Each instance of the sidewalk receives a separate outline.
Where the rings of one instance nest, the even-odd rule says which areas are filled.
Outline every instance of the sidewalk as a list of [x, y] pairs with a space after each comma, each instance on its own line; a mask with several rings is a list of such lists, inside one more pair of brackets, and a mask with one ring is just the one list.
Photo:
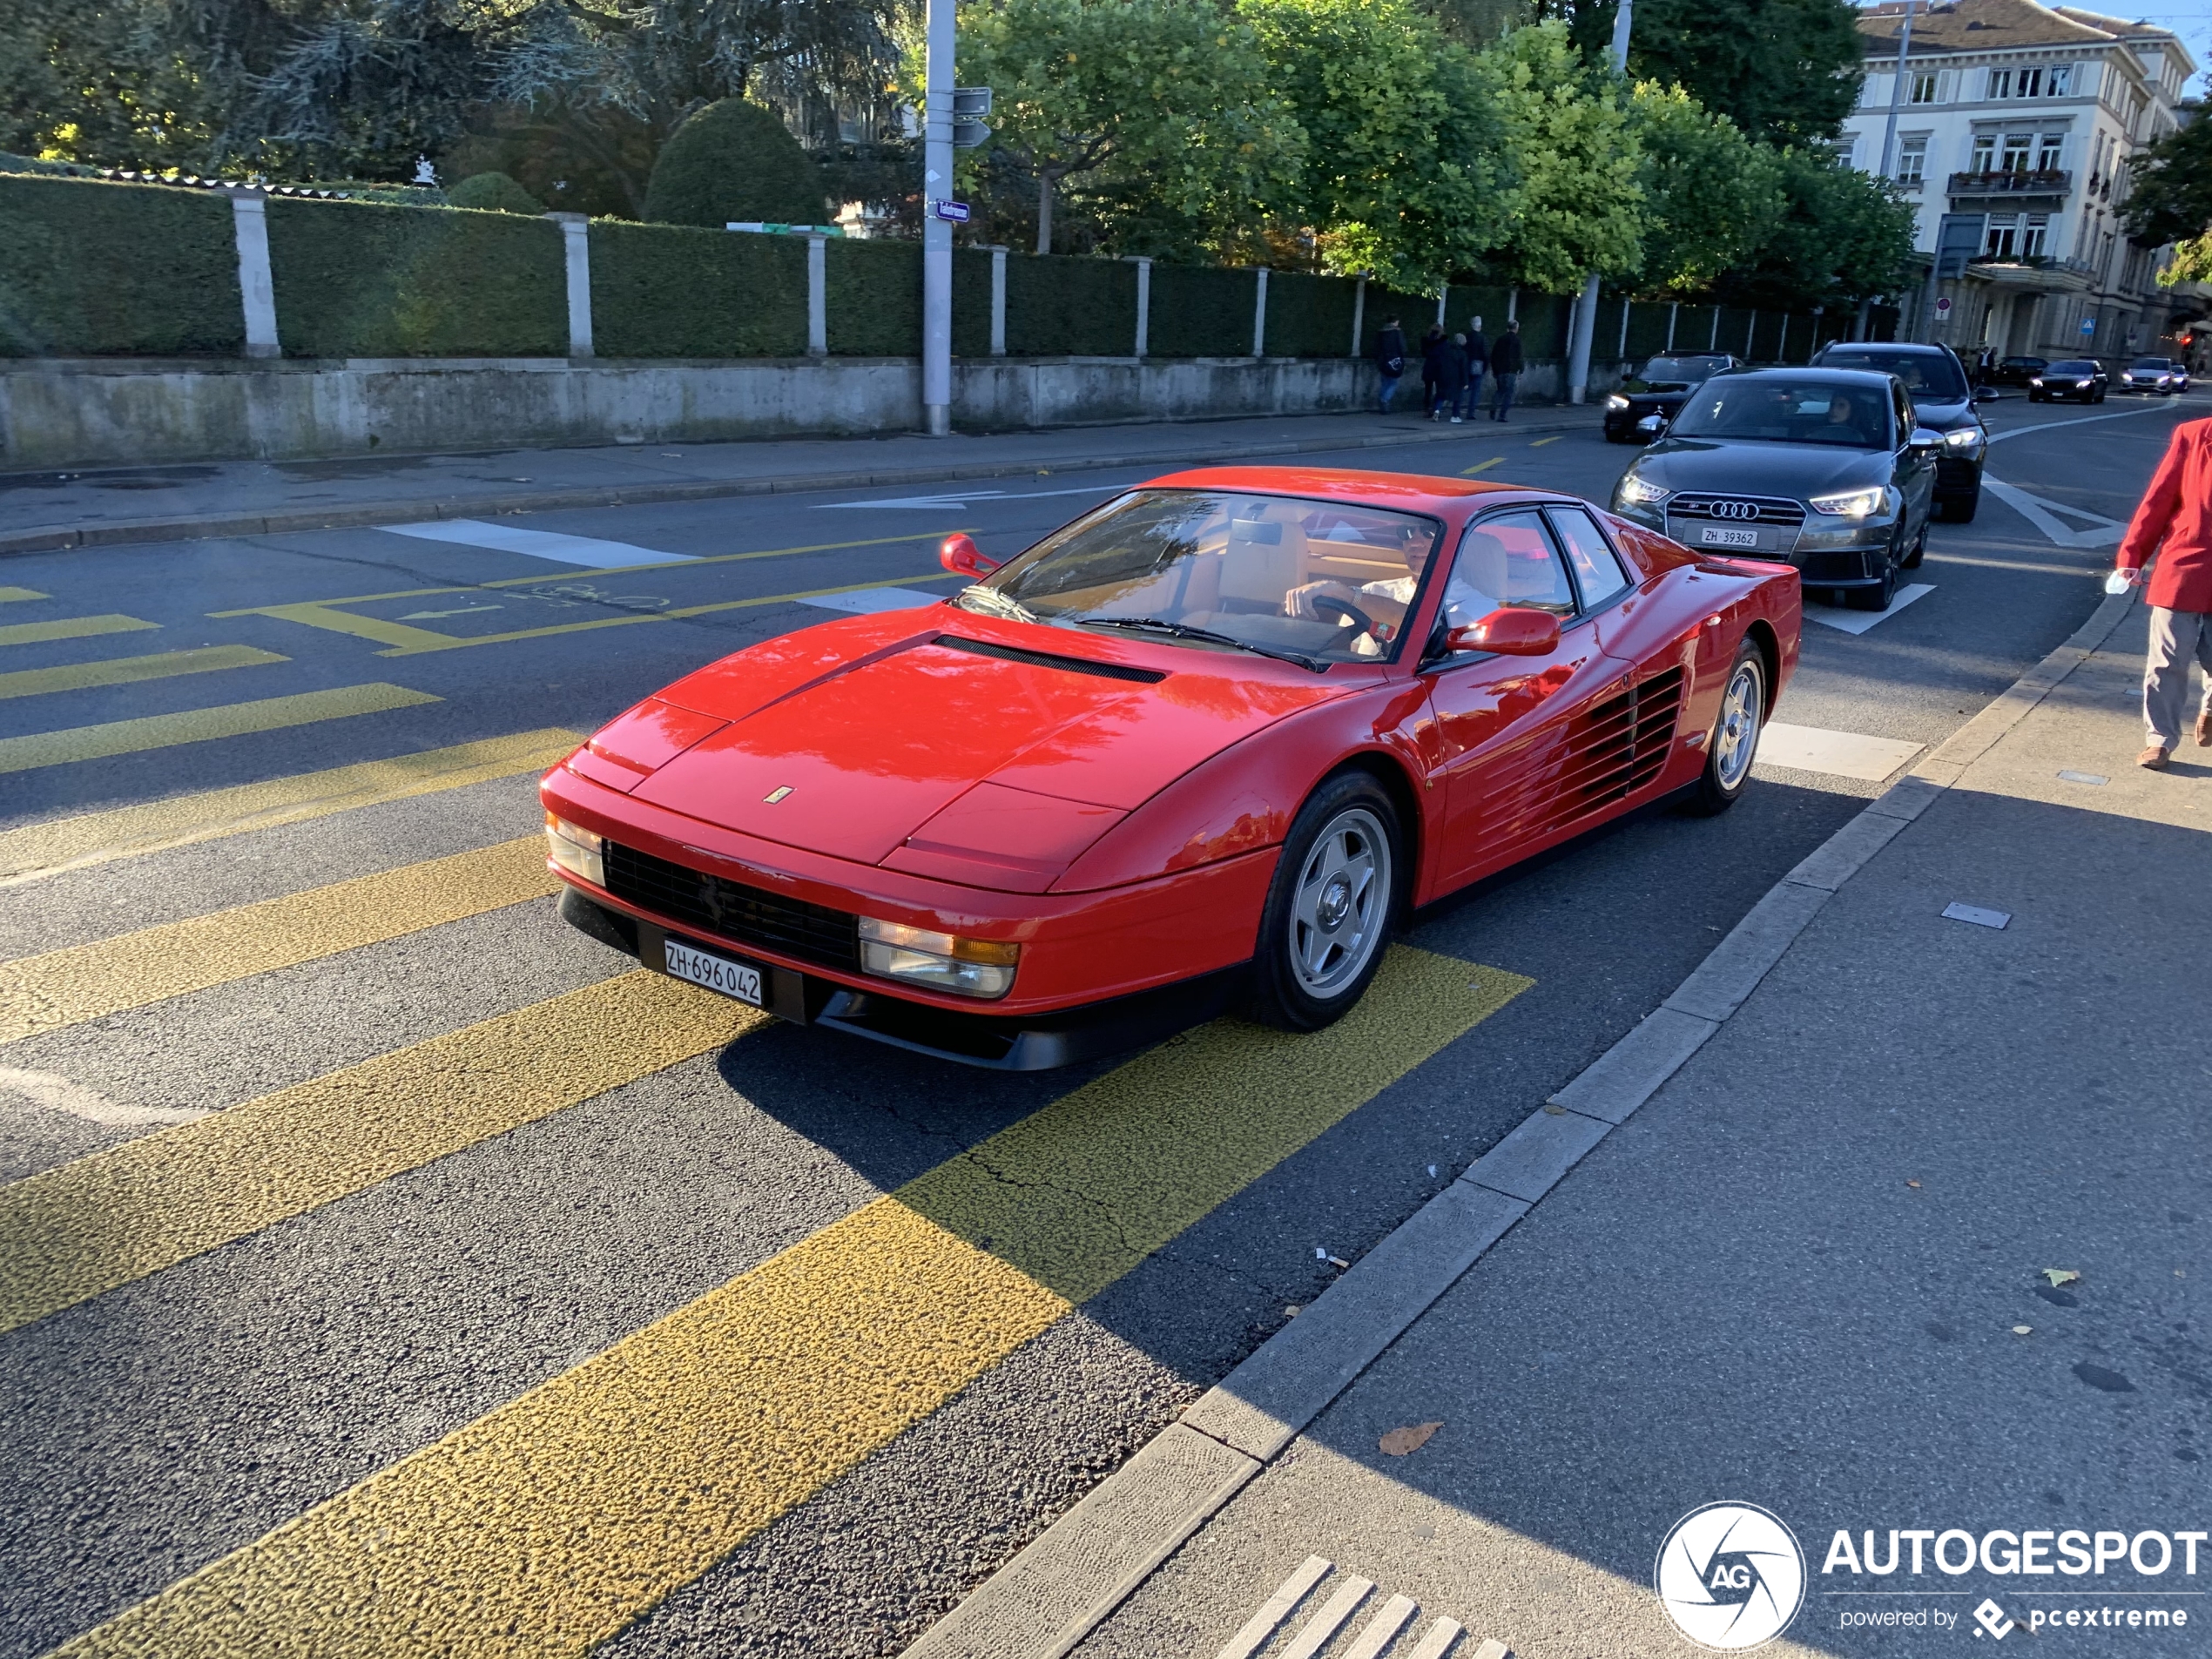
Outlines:
[[[2186, 745], [2162, 776], [2134, 767], [2145, 610], [2119, 601], [1791, 874], [1652, 1020], [1516, 1130], [911, 1651], [1009, 1659], [1213, 1659], [1310, 1557], [1331, 1568], [1251, 1652], [1407, 1656], [1441, 1616], [1467, 1628], [1454, 1654], [1565, 1659], [1692, 1655], [1650, 1589], [1656, 1554], [1679, 1517], [1717, 1501], [1763, 1506], [1788, 1523], [1805, 1556], [1804, 1603], [1773, 1653], [1920, 1653], [1982, 1635], [1973, 1615], [2047, 1622], [2116, 1608], [2131, 1654], [2202, 1654], [2212, 1635], [2212, 1551], [2153, 1575], [2117, 1557], [2088, 1575], [2007, 1575], [2004, 1540], [2063, 1532], [2203, 1536], [2212, 1223], [2206, 1199], [2212, 1072], [2202, 1022], [2212, 995], [2212, 751]], [[1879, 1554], [1892, 1529], [1963, 1530], [1982, 1561], [1953, 1573], [1822, 1571], [1838, 1529]], [[1310, 1617], [1374, 1584], [1327, 1645], [1293, 1647]], [[1354, 1646], [1390, 1595], [1420, 1604], [1393, 1643]], [[1944, 918], [1959, 902], [2010, 914], [2002, 929]], [[2123, 1628], [2129, 1612], [2183, 1612], [2190, 1628]]]
[[[0, 474], [0, 554], [151, 541], [241, 535], [816, 489], [842, 489], [1135, 466], [1171, 467], [1467, 438], [1470, 433], [1400, 412], [1386, 418], [1370, 413], [1075, 428], [934, 439], [907, 433], [880, 437], [635, 446], [272, 462], [210, 462], [76, 473]], [[1603, 410], [1596, 405], [1528, 408], [1512, 423], [1518, 432], [1575, 431], [1598, 425]]]

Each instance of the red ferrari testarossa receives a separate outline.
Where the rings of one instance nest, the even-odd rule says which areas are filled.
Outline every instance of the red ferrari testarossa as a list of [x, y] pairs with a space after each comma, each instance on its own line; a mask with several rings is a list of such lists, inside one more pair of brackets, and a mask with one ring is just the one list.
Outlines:
[[1408, 911], [1661, 796], [1716, 813], [1745, 787], [1760, 731], [1799, 653], [1800, 582], [1787, 566], [1698, 555], [1561, 494], [1458, 480], [1324, 469], [1241, 468], [1183, 472], [1124, 492], [998, 567], [955, 535], [941, 558], [974, 583], [942, 604], [828, 622], [752, 647], [689, 675], [610, 722], [542, 782], [551, 857], [569, 921], [646, 963], [802, 1022], [819, 1023], [974, 1064], [1035, 1069], [1131, 1046], [1232, 1007], [1293, 1031], [1324, 1027], [1359, 1000]]

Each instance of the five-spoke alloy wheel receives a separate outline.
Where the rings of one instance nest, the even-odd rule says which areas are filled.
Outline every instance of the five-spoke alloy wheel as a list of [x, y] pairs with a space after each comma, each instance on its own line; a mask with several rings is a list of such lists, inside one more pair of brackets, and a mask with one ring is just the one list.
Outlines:
[[1313, 1030], [1332, 1022], [1354, 1004], [1374, 975], [1399, 905], [1402, 864], [1398, 812], [1379, 784], [1365, 772], [1351, 772], [1326, 779], [1302, 807], [1286, 839], [1264, 907], [1254, 967], [1251, 1013], [1264, 1022], [1292, 1030]]

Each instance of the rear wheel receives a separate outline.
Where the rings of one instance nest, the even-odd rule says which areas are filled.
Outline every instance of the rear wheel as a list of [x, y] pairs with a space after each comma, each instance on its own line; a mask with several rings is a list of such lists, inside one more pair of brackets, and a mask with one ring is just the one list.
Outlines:
[[1378, 970], [1399, 901], [1402, 837], [1395, 807], [1379, 785], [1365, 772], [1347, 772], [1326, 780], [1302, 806], [1286, 839], [1262, 914], [1249, 1013], [1260, 1022], [1292, 1031], [1313, 1031], [1332, 1023], [1356, 1004]]
[[1747, 637], [1739, 644], [1726, 678], [1721, 708], [1707, 745], [1706, 766], [1683, 801], [1684, 809], [1698, 815], [1715, 815], [1732, 806], [1748, 783], [1766, 710], [1765, 662], [1756, 644]]

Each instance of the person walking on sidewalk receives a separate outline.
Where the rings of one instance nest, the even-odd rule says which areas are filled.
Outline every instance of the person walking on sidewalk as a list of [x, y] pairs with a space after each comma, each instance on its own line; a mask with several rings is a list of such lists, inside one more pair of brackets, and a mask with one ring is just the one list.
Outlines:
[[1379, 377], [1379, 410], [1385, 417], [1390, 414], [1392, 401], [1406, 366], [1406, 345], [1399, 318], [1393, 315], [1386, 317], [1374, 339], [1370, 355], [1378, 368]]
[[1489, 345], [1483, 333], [1482, 318], [1476, 314], [1471, 319], [1466, 339], [1466, 347], [1468, 364], [1467, 374], [1467, 412], [1470, 415], [1480, 406], [1482, 382], [1488, 368]]
[[1445, 341], [1444, 330], [1439, 326], [1433, 325], [1424, 335], [1420, 343], [1425, 410], [1428, 419], [1433, 421], [1438, 418], [1440, 404], [1439, 382], [1440, 355]]
[[1524, 360], [1517, 319], [1512, 319], [1506, 324], [1506, 331], [1489, 349], [1489, 367], [1494, 387], [1491, 419], [1502, 422], [1507, 421]]
[[2137, 758], [2140, 766], [2162, 771], [2179, 742], [2192, 658], [2208, 678], [2193, 729], [2196, 744], [2212, 747], [2212, 418], [2179, 425], [2118, 550], [2115, 565], [2131, 585], [2141, 582], [2144, 567], [2156, 555], [2147, 595], [2150, 610], [2149, 645], [2143, 683], [2143, 712], [2149, 744]]
[[1448, 413], [1450, 423], [1458, 424], [1463, 421], [1467, 377], [1467, 363], [1463, 335], [1453, 334], [1443, 342], [1438, 353], [1436, 388], [1440, 407]]

